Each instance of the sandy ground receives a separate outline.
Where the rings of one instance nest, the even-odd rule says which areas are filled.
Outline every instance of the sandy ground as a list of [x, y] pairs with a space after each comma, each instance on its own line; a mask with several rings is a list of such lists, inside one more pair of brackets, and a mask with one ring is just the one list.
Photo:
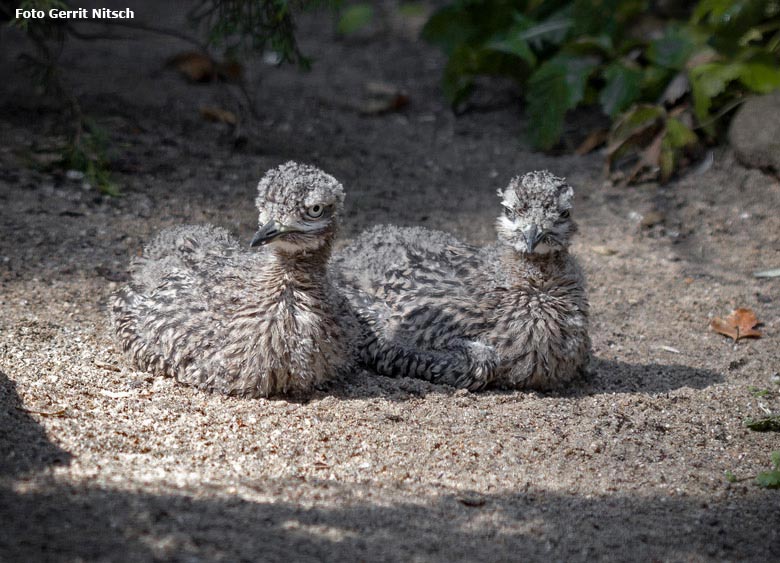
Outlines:
[[[203, 121], [197, 111], [205, 103], [238, 111], [240, 98], [228, 85], [191, 85], [163, 67], [165, 57], [188, 47], [174, 40], [145, 36], [143, 41], [72, 43], [62, 55], [68, 83], [111, 138], [122, 198], [103, 197], [65, 177], [32, 171], [23, 156], [51, 142], [58, 114], [38, 107], [14, 54], [24, 47], [18, 34], [2, 29], [0, 149], [0, 561], [335, 560], [397, 561], [514, 560], [771, 561], [780, 555], [780, 492], [759, 488], [751, 477], [770, 468], [770, 451], [780, 449], [778, 434], [751, 432], [743, 420], [780, 410], [780, 388], [770, 380], [780, 366], [780, 281], [753, 279], [752, 271], [780, 266], [780, 185], [774, 177], [738, 166], [728, 148], [717, 150], [712, 168], [663, 186], [649, 185], [626, 189], [605, 185], [599, 155], [552, 157], [530, 151], [521, 139], [525, 124], [510, 87], [488, 82], [476, 110], [456, 118], [448, 111], [437, 87], [443, 58], [433, 49], [388, 29], [358, 41], [339, 40], [316, 18], [302, 27], [303, 47], [317, 58], [309, 74], [252, 60], [246, 69], [260, 118], [241, 123], [247, 141], [236, 148], [230, 127]], [[132, 370], [113, 344], [105, 307], [109, 293], [124, 279], [127, 262], [153, 233], [170, 224], [212, 221], [248, 240], [255, 227], [254, 186], [265, 169], [290, 158], [314, 163], [340, 178], [349, 191], [343, 239], [379, 221], [446, 229], [478, 244], [491, 240], [498, 203], [494, 192], [517, 173], [545, 167], [567, 177], [577, 190], [576, 214], [582, 230], [573, 248], [589, 276], [595, 358], [590, 379], [556, 393], [465, 392], [417, 381], [356, 374], [302, 403], [273, 400], [243, 400], [210, 395]], [[371, 79], [404, 87], [412, 103], [400, 113], [364, 117], [350, 107]], [[726, 315], [735, 306], [751, 307], [763, 322], [764, 338], [735, 344], [707, 329], [709, 317]], [[130, 3], [145, 21], [170, 19], [148, 6]], [[642, 226], [638, 218], [654, 214], [658, 225]], [[727, 470], [744, 481], [728, 483]]]

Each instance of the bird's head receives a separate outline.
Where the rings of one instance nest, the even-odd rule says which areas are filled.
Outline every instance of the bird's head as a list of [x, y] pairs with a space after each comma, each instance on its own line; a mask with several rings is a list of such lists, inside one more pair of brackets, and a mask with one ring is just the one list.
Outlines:
[[268, 171], [259, 183], [256, 204], [259, 211], [259, 228], [249, 246], [269, 245], [289, 254], [315, 251], [328, 243], [335, 234], [338, 216], [343, 207], [344, 193], [342, 185], [334, 178], [316, 167], [290, 161]]
[[497, 191], [504, 209], [497, 221], [496, 226], [499, 240], [513, 248], [517, 253], [541, 255], [562, 250], [568, 247], [571, 236], [578, 230], [570, 215], [574, 189], [562, 179], [547, 171], [535, 171], [513, 178], [506, 189]]

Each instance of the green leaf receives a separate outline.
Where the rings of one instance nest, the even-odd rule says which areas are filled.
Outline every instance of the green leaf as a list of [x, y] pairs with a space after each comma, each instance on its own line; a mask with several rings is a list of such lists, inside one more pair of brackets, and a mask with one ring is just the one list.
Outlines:
[[758, 63], [745, 63], [741, 65], [739, 77], [740, 82], [753, 92], [764, 94], [780, 89], [780, 68], [766, 64]]
[[564, 47], [567, 53], [576, 54], [587, 54], [600, 55], [609, 58], [613, 54], [614, 46], [611, 37], [604, 34], [596, 36], [585, 36], [576, 38], [569, 42]]
[[340, 17], [337, 28], [338, 33], [345, 35], [352, 34], [364, 28], [371, 23], [374, 15], [373, 7], [369, 4], [358, 4], [347, 7], [343, 12]]
[[661, 169], [661, 181], [665, 182], [669, 180], [676, 169], [679, 159], [680, 154], [685, 148], [698, 143], [698, 138], [696, 134], [679, 120], [670, 116], [666, 121], [664, 135], [662, 140], [659, 161]]
[[473, 87], [473, 73], [472, 71], [476, 54], [474, 49], [466, 45], [462, 45], [453, 51], [445, 67], [442, 79], [442, 86], [443, 92], [450, 105], [455, 107], [462, 103], [469, 95]]
[[734, 473], [729, 470], [726, 470], [725, 473], [726, 480], [732, 483], [736, 482], [737, 480], [736, 475], [735, 477]]
[[[700, 123], [708, 122], [710, 115], [710, 109], [713, 98], [723, 93], [730, 82], [740, 77], [744, 71], [744, 63], [708, 63], [693, 68], [689, 74], [692, 90], [695, 114]], [[710, 124], [703, 128], [711, 135], [714, 131], [714, 127]]]
[[529, 79], [527, 95], [530, 137], [534, 147], [546, 150], [552, 148], [558, 141], [562, 132], [565, 115], [567, 111], [577, 106], [583, 98], [587, 80], [597, 65], [597, 60], [589, 57], [577, 57], [558, 55], [542, 64]]
[[650, 61], [660, 66], [677, 70], [681, 70], [695, 49], [696, 45], [691, 34], [687, 28], [676, 26], [668, 26], [665, 31], [664, 36], [651, 42], [647, 51], [647, 56]]
[[528, 64], [528, 66], [533, 68], [536, 64], [536, 57], [526, 41], [516, 36], [493, 41], [487, 44], [485, 49], [511, 55], [519, 58]]
[[613, 125], [610, 135], [610, 145], [614, 144], [618, 146], [630, 138], [658, 126], [666, 113], [662, 107], [653, 105], [644, 104], [635, 106], [620, 117]]
[[537, 50], [543, 49], [545, 44], [560, 45], [565, 39], [572, 24], [571, 19], [554, 16], [550, 19], [527, 28], [518, 33], [517, 37], [527, 42]]
[[456, 48], [452, 53], [444, 69], [443, 84], [444, 93], [451, 104], [456, 107], [467, 98], [472, 89], [474, 76], [481, 75], [509, 76], [519, 81], [523, 78], [528, 69], [525, 65], [519, 64], [515, 56], [506, 54], [500, 51], [465, 44]]
[[780, 487], [780, 470], [773, 470], [775, 471], [770, 471], [759, 473], [756, 478], [757, 483], [761, 486], [767, 488], [775, 489]]
[[694, 144], [698, 143], [698, 138], [696, 134], [679, 120], [675, 118], [668, 118], [666, 122], [666, 130], [664, 142], [668, 144], [669, 148], [674, 150], [681, 149]]
[[643, 76], [641, 70], [630, 67], [620, 62], [616, 62], [609, 65], [604, 72], [606, 84], [599, 97], [602, 108], [607, 115], [614, 117], [635, 102], [639, 95]]
[[420, 35], [424, 40], [437, 45], [449, 55], [457, 47], [469, 39], [474, 32], [474, 26], [467, 14], [453, 6], [446, 6], [433, 14], [423, 28]]
[[780, 451], [774, 451], [776, 452], [772, 452], [771, 457], [772, 462], [776, 469], [780, 470]]
[[700, 0], [693, 12], [691, 19], [693, 23], [698, 23], [704, 20], [705, 17], [709, 15], [709, 20], [714, 23], [722, 18], [734, 3], [734, 0]]

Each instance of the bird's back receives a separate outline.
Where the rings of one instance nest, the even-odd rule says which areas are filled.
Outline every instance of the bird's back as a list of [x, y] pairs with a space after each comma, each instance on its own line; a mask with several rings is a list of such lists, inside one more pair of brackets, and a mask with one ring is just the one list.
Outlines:
[[332, 262], [334, 274], [340, 285], [346, 284], [372, 295], [382, 296], [388, 303], [416, 291], [443, 290], [448, 287], [457, 292], [462, 285], [460, 281], [474, 265], [475, 248], [460, 241], [448, 233], [417, 227], [398, 227], [391, 225], [380, 225], [365, 231], [348, 246], [335, 253]]
[[115, 294], [112, 311], [120, 342], [139, 367], [159, 374], [173, 376], [191, 362], [189, 358], [195, 348], [199, 351], [199, 358], [207, 357], [214, 344], [213, 338], [219, 331], [222, 318], [213, 314], [225, 297], [219, 288], [228, 262], [238, 251], [238, 244], [225, 230], [210, 226], [179, 226], [164, 230], [148, 243], [141, 255], [132, 262], [130, 283]]

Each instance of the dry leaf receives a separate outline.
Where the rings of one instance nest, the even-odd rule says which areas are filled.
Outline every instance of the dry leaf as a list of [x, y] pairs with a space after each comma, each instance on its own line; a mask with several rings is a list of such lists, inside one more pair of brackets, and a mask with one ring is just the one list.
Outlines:
[[243, 68], [241, 64], [235, 61], [223, 61], [217, 65], [216, 70], [219, 77], [223, 80], [237, 82], [241, 80], [243, 75]]
[[762, 337], [761, 332], [753, 328], [759, 323], [755, 314], [752, 310], [745, 308], [737, 308], [725, 319], [715, 318], [710, 322], [710, 328], [716, 332], [729, 337], [736, 341], [742, 338], [751, 337]]
[[57, 417], [64, 416], [66, 412], [66, 406], [60, 409], [55, 411], [40, 411], [29, 409], [17, 407], [16, 409], [26, 413], [35, 414], [42, 416], [52, 416]]
[[237, 118], [235, 114], [227, 110], [209, 106], [204, 106], [200, 108], [200, 113], [203, 118], [209, 121], [226, 123], [232, 125], [237, 125]]
[[595, 245], [591, 247], [591, 250], [597, 254], [603, 255], [605, 256], [609, 256], [617, 254], [617, 250], [604, 245]]
[[365, 84], [365, 90], [368, 97], [358, 108], [359, 112], [365, 115], [376, 115], [389, 112], [397, 111], [408, 105], [410, 101], [408, 94], [402, 90], [390, 84], [379, 82], [369, 82]]
[[209, 82], [215, 79], [217, 74], [217, 70], [215, 62], [209, 57], [201, 52], [193, 51], [188, 51], [173, 56], [167, 61], [167, 65], [175, 68], [189, 79], [195, 82]]
[[598, 147], [606, 142], [609, 136], [609, 129], [600, 129], [592, 132], [587, 136], [583, 142], [579, 145], [575, 151], [575, 154], [580, 155], [588, 154]]

